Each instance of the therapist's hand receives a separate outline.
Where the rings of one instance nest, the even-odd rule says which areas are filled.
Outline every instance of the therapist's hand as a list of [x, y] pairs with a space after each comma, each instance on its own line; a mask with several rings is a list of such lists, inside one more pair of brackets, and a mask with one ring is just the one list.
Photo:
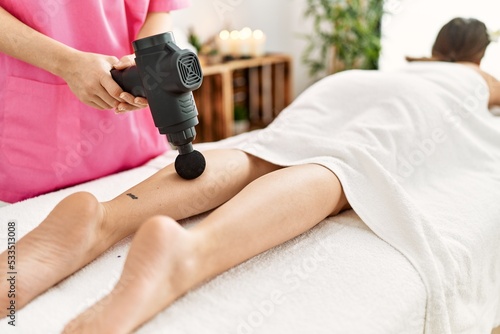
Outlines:
[[116, 57], [92, 53], [77, 51], [71, 58], [61, 76], [67, 83], [73, 93], [84, 103], [99, 110], [120, 108], [121, 105], [124, 110], [131, 110], [138, 108], [134, 105], [128, 105], [120, 95], [124, 92], [121, 88], [112, 78], [110, 72], [114, 64], [119, 61]]
[[[117, 108], [117, 112], [125, 112], [145, 108], [148, 104], [147, 99], [140, 97], [135, 97], [131, 94], [126, 92], [120, 93], [120, 98], [125, 101], [119, 104]], [[118, 62], [113, 65], [114, 68], [118, 70], [123, 70], [131, 66], [135, 65], [135, 55], [126, 55], [121, 58]]]

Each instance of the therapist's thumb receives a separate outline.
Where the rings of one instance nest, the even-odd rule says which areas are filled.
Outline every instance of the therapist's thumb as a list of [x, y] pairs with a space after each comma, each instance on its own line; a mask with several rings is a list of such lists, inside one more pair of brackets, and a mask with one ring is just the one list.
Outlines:
[[124, 56], [117, 62], [113, 64], [113, 67], [118, 70], [122, 70], [131, 66], [135, 65], [135, 60], [134, 55], [127, 55], [125, 56]]

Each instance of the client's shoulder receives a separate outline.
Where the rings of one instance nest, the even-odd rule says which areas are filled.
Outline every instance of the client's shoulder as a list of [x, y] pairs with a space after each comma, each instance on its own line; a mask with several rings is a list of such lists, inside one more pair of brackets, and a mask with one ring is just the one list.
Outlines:
[[486, 72], [482, 70], [478, 64], [467, 62], [461, 62], [460, 64], [468, 67], [476, 71], [483, 77], [487, 84], [490, 92], [489, 103], [489, 107], [496, 106], [500, 106], [500, 81], [493, 76]]

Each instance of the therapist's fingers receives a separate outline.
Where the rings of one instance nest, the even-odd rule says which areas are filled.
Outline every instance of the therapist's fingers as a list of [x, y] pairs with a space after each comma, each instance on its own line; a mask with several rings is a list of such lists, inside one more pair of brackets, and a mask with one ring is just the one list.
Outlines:
[[124, 103], [120, 103], [118, 107], [115, 109], [115, 113], [120, 113], [133, 111], [143, 109], [147, 107], [145, 105], [137, 107], [138, 106], [133, 106], [129, 104]]
[[123, 92], [120, 94], [120, 98], [126, 103], [132, 106], [137, 106], [134, 102], [134, 96], [131, 94], [127, 92]]
[[[145, 108], [148, 104], [147, 99], [140, 97], [135, 97], [131, 94], [127, 92], [122, 92], [119, 97], [124, 101], [119, 104], [115, 111], [118, 113], [131, 111]], [[135, 55], [124, 55], [117, 63], [113, 64], [113, 67], [118, 70], [123, 70], [131, 66], [135, 65]]]
[[120, 102], [116, 110], [117, 113], [130, 111], [142, 109], [148, 106], [147, 101], [146, 99], [140, 97], [136, 97], [126, 92], [124, 92], [119, 96], [125, 101], [121, 103]]
[[113, 103], [113, 108], [115, 108], [117, 112], [131, 111], [144, 108], [147, 106], [147, 100], [141, 97], [135, 98], [132, 94], [123, 91], [121, 87], [115, 82], [111, 76], [105, 76], [101, 78], [101, 85], [105, 90], [107, 92], [101, 92], [100, 97], [108, 103], [112, 102], [107, 95], [108, 94], [114, 99], [118, 101], [118, 103]]
[[121, 101], [124, 101], [119, 98], [120, 92], [120, 91], [115, 92], [113, 93], [114, 95], [118, 94], [116, 97], [110, 94], [108, 90], [102, 85], [102, 78], [101, 80], [101, 85], [95, 88], [94, 94], [99, 98], [106, 103], [108, 109], [116, 108]]
[[147, 99], [139, 97], [135, 97], [131, 94], [127, 92], [123, 92], [120, 96], [124, 101], [132, 106], [138, 107], [139, 108], [143, 108], [148, 105]]
[[135, 97], [134, 102], [134, 104], [141, 106], [141, 105], [143, 106], [147, 106], [148, 104], [148, 103], [147, 99], [146, 99], [142, 97]]
[[104, 70], [98, 77], [99, 83], [95, 88], [94, 94], [100, 99], [92, 99], [93, 102], [101, 106], [103, 101], [106, 104], [105, 109], [112, 109], [117, 107], [119, 103], [123, 101], [119, 96], [123, 91], [121, 88], [112, 78], [110, 71], [113, 67], [111, 66], [119, 60], [113, 56], [98, 55], [94, 55], [100, 58], [105, 61], [100, 64], [100, 68]]
[[92, 101], [87, 103], [87, 104], [95, 109], [102, 111], [106, 110], [110, 110], [109, 106], [103, 101], [101, 99], [97, 99], [96, 97], [95, 102]]
[[95, 96], [92, 101], [89, 101], [86, 103], [96, 109], [101, 110], [106, 110], [111, 109], [108, 104], [101, 99], [97, 96]]
[[[105, 92], [101, 92], [101, 94], [106, 95], [110, 96], [109, 97], [99, 95], [108, 102], [109, 98], [110, 97], [115, 100], [119, 102], [124, 102], [124, 100], [120, 96], [123, 92], [123, 90], [113, 79], [110, 73], [105, 75], [100, 78], [100, 83]], [[118, 104], [112, 104], [116, 106]]]
[[136, 110], [139, 110], [144, 108], [147, 107], [147, 103], [146, 105], [141, 104], [133, 105], [126, 103], [120, 103], [116, 109], [115, 112], [117, 113], [128, 112]]

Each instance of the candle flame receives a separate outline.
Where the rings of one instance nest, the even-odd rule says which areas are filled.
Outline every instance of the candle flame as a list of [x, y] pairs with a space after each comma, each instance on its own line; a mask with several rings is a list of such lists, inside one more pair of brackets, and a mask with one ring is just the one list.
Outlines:
[[230, 34], [229, 31], [225, 30], [221, 31], [219, 35], [220, 39], [224, 40], [228, 40], [230, 38]]
[[240, 38], [243, 39], [248, 39], [252, 37], [252, 30], [248, 27], [244, 27], [240, 32]]
[[253, 37], [256, 39], [262, 39], [264, 38], [264, 34], [262, 30], [255, 30], [253, 33]]
[[240, 35], [240, 32], [236, 30], [232, 30], [234, 31], [231, 31], [230, 36], [231, 39], [239, 39]]

